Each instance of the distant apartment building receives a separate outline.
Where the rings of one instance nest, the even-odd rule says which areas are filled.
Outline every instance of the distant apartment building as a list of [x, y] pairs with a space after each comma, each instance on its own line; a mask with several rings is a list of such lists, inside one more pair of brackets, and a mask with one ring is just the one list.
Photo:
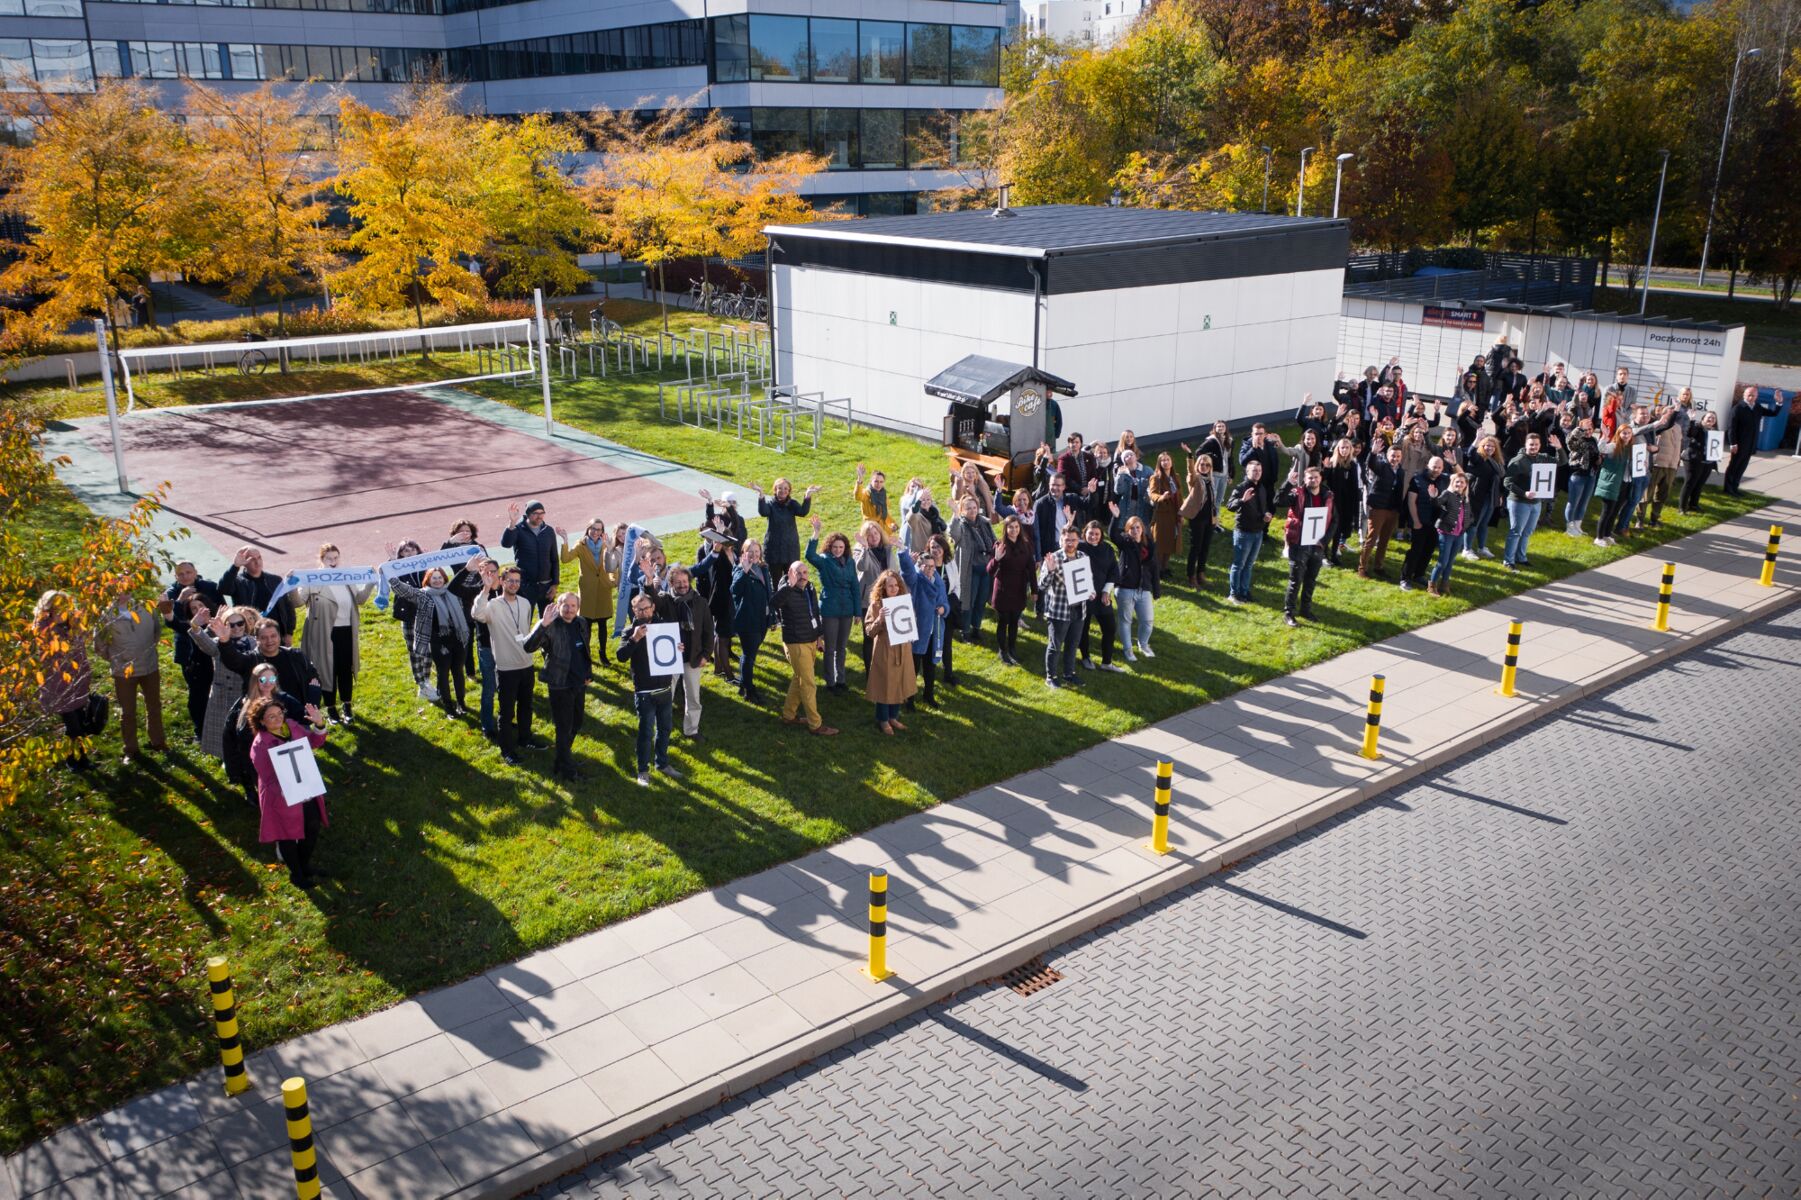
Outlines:
[[470, 0], [0, 0], [0, 77], [11, 90], [30, 78], [57, 90], [85, 91], [107, 76], [151, 80], [170, 110], [182, 109], [184, 78], [226, 90], [252, 88], [269, 79], [304, 81], [324, 111], [338, 88], [375, 107], [387, 106], [409, 81], [437, 74], [462, 83], [469, 106], [494, 114], [586, 112], [594, 107], [659, 107], [673, 99], [723, 111], [762, 154], [809, 150], [825, 155], [830, 169], [805, 184], [807, 193], [862, 213], [897, 214], [915, 211], [922, 195], [963, 181], [941, 163], [946, 148], [956, 153], [956, 125], [964, 113], [998, 106], [1001, 45], [1007, 28], [1018, 21], [1012, 0]]
[[1022, 0], [1022, 29], [1028, 36], [1041, 36], [1088, 45], [1105, 46], [1117, 41], [1151, 0]]

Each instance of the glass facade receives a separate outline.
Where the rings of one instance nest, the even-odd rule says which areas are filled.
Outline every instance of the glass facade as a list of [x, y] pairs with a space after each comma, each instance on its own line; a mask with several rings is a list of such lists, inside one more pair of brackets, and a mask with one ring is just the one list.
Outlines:
[[748, 136], [759, 159], [790, 153], [810, 152], [826, 156], [829, 170], [944, 169], [964, 162], [958, 128], [966, 112], [944, 113], [922, 110], [759, 107], [724, 111]]
[[27, 90], [32, 80], [52, 92], [74, 92], [93, 90], [94, 70], [87, 40], [31, 38], [0, 38], [0, 85], [9, 91]]
[[999, 87], [1001, 29], [992, 27], [753, 14], [712, 18], [712, 82], [790, 82], [941, 85]]

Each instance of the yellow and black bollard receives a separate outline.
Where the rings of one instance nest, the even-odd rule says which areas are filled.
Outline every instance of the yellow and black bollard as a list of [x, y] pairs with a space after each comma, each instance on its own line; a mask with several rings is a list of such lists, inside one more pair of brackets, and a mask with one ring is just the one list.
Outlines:
[[1657, 631], [1668, 631], [1669, 610], [1672, 598], [1675, 572], [1675, 564], [1666, 562], [1663, 567], [1655, 619], [1652, 628]]
[[1378, 744], [1383, 696], [1385, 685], [1385, 676], [1377, 674], [1372, 676], [1370, 688], [1366, 725], [1361, 755], [1367, 759], [1380, 759]]
[[871, 871], [869, 878], [869, 954], [866, 972], [871, 979], [878, 981], [884, 980], [892, 975], [886, 964], [887, 889], [888, 881], [885, 871]]
[[311, 1119], [309, 1113], [305, 1080], [296, 1075], [283, 1081], [282, 1092], [296, 1190], [297, 1200], [317, 1200], [321, 1192]]
[[1523, 623], [1518, 620], [1510, 620], [1504, 662], [1498, 694], [1504, 697], [1513, 697], [1515, 693], [1516, 674], [1523, 627]]
[[1149, 848], [1158, 855], [1170, 853], [1168, 832], [1173, 762], [1161, 759], [1158, 764], [1158, 770], [1154, 804], [1153, 835]]
[[1773, 586], [1775, 565], [1777, 560], [1783, 527], [1779, 525], [1771, 525], [1769, 533], [1769, 539], [1759, 580], [1760, 585], [1767, 587]]
[[224, 1073], [224, 1089], [228, 1096], [240, 1094], [250, 1088], [250, 1080], [245, 1066], [235, 1007], [235, 997], [227, 961], [224, 957], [210, 957], [206, 963], [213, 1004], [216, 1034]]

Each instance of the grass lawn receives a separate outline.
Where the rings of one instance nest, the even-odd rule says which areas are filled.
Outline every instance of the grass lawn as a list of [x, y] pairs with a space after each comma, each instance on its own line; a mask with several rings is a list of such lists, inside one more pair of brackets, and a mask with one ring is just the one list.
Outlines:
[[[203, 965], [208, 954], [231, 955], [246, 1040], [258, 1047], [338, 1021], [779, 862], [1247, 686], [1627, 553], [1545, 532], [1534, 547], [1535, 570], [1510, 575], [1493, 563], [1457, 565], [1455, 598], [1441, 601], [1327, 569], [1315, 604], [1323, 623], [1291, 631], [1280, 624], [1281, 559], [1266, 555], [1253, 607], [1222, 603], [1226, 543], [1214, 546], [1213, 585], [1205, 594], [1171, 586], [1157, 605], [1156, 659], [1128, 675], [1092, 674], [1084, 691], [1047, 690], [1035, 671], [1002, 669], [990, 646], [956, 648], [961, 685], [894, 739], [874, 731], [853, 654], [853, 695], [821, 701], [844, 736], [822, 743], [709, 681], [700, 744], [675, 739], [674, 756], [688, 780], [641, 790], [630, 781], [634, 727], [617, 663], [600, 671], [576, 753], [592, 780], [573, 789], [549, 780], [542, 754], [509, 769], [471, 724], [451, 721], [414, 698], [397, 625], [368, 610], [355, 730], [334, 729], [322, 756], [334, 811], [318, 858], [341, 875], [309, 896], [290, 887], [256, 840], [256, 817], [190, 740], [178, 674], [163, 668], [171, 754], [119, 768], [116, 720], [97, 753], [104, 768], [49, 798], [27, 799], [0, 815], [0, 1048], [7, 1069], [0, 1105], [0, 1151], [196, 1070], [215, 1066]], [[866, 429], [781, 455], [723, 436], [657, 421], [654, 383], [643, 378], [557, 384], [559, 419], [748, 486], [777, 476], [828, 486], [814, 504], [830, 530], [855, 528], [849, 480], [858, 459], [887, 470], [897, 492], [909, 474], [939, 482], [944, 461], [940, 448]], [[28, 547], [64, 544], [80, 514], [68, 501], [30, 515], [20, 533]], [[1763, 503], [1709, 492], [1703, 515], [1679, 518], [1632, 549], [1685, 534]], [[758, 669], [765, 694], [781, 697], [787, 669], [767, 650]], [[482, 391], [530, 410], [538, 393], [501, 384]], [[1042, 628], [1028, 627], [1020, 642], [1024, 662], [1042, 661]], [[271, 386], [267, 377], [225, 380], [230, 389]], [[92, 395], [64, 398], [69, 416], [92, 405]], [[691, 553], [694, 537], [672, 538], [674, 554]]]

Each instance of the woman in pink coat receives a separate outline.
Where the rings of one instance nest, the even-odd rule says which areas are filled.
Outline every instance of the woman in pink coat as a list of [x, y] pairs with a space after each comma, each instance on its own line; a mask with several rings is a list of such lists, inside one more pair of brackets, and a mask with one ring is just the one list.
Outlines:
[[316, 705], [305, 706], [307, 725], [295, 730], [278, 698], [265, 696], [254, 699], [244, 713], [249, 726], [257, 731], [249, 755], [256, 778], [261, 819], [259, 841], [275, 843], [280, 860], [288, 867], [291, 881], [301, 889], [311, 889], [316, 881], [309, 863], [321, 828], [329, 823], [324, 795], [291, 807], [286, 803], [276, 771], [281, 767], [273, 757], [274, 751], [289, 741], [305, 739], [314, 750], [326, 742], [325, 724]]

